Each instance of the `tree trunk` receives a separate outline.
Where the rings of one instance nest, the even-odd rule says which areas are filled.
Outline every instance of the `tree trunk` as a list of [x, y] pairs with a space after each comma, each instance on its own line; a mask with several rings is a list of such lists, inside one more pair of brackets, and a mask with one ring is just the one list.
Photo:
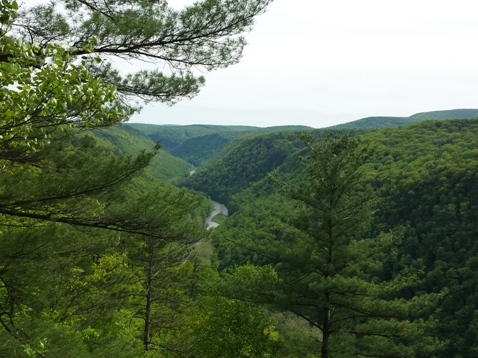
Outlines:
[[150, 242], [150, 255], [146, 272], [146, 280], [145, 284], [146, 288], [146, 299], [144, 320], [143, 343], [146, 351], [151, 350], [152, 346], [151, 339], [152, 341], [152, 314], [151, 310], [152, 302], [152, 292], [153, 264], [153, 260], [154, 246]]
[[[329, 358], [329, 348], [330, 326], [330, 319], [331, 311], [329, 308], [325, 308], [323, 312], [322, 319], [322, 337], [321, 354], [321, 358]], [[328, 296], [330, 295], [326, 294], [326, 300], [328, 301], [329, 297]]]

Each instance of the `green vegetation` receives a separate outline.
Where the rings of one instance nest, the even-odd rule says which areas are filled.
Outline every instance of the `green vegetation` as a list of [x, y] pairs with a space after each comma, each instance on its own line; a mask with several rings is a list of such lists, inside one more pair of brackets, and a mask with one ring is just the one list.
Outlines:
[[[477, 309], [475, 265], [476, 258], [477, 212], [476, 178], [477, 172], [478, 120], [454, 120], [450, 121], [429, 121], [399, 128], [388, 128], [355, 135], [362, 143], [374, 149], [374, 153], [363, 166], [361, 183], [375, 188], [380, 198], [373, 206], [373, 215], [368, 229], [359, 236], [362, 240], [375, 237], [387, 241], [385, 233], [396, 233], [394, 240], [388, 241], [389, 248], [372, 255], [373, 247], [368, 248], [369, 257], [378, 258], [382, 268], [377, 278], [388, 284], [399, 278], [405, 284], [404, 277], [415, 277], [412, 287], [401, 287], [398, 297], [418, 299], [421, 294], [443, 294], [432, 316], [436, 322], [428, 332], [442, 342], [435, 353], [435, 357], [474, 356], [476, 318], [473, 313]], [[279, 240], [290, 238], [284, 234], [291, 231], [299, 241], [301, 231], [308, 227], [303, 207], [285, 199], [274, 187], [269, 179], [265, 177], [245, 189], [234, 194], [234, 213], [213, 232], [212, 239], [221, 269], [248, 264], [263, 267], [278, 265], [278, 258], [283, 256]], [[283, 181], [293, 188], [304, 190], [310, 195], [314, 191], [296, 183], [305, 173], [298, 164], [298, 157], [308, 155], [304, 148], [285, 159], [277, 169]], [[302, 271], [307, 267], [303, 259], [313, 250], [309, 249], [303, 252], [297, 262]], [[294, 243], [287, 252], [291, 255], [301, 246]], [[293, 227], [288, 231], [284, 230], [284, 221]], [[317, 137], [322, 138], [321, 131], [316, 131]]]
[[[208, 232], [204, 227], [204, 218], [211, 205], [203, 196], [178, 188], [167, 182], [177, 180], [189, 164], [164, 153], [149, 139], [118, 126], [135, 110], [127, 98], [135, 95], [143, 99], [170, 102], [194, 95], [203, 83], [202, 77], [194, 77], [188, 68], [201, 65], [210, 71], [239, 61], [244, 41], [240, 34], [251, 27], [254, 16], [262, 12], [269, 1], [202, 2], [178, 12], [169, 9], [165, 2], [122, 2], [64, 1], [64, 9], [57, 11], [53, 2], [20, 12], [16, 0], [4, 0], [0, 5], [0, 70], [2, 118], [0, 128], [0, 222], [0, 357], [210, 357], [198, 337], [212, 339], [203, 333], [236, 328], [232, 322], [205, 318], [217, 302], [224, 306], [221, 314], [244, 315], [239, 334], [249, 330], [251, 338], [247, 343], [236, 337], [227, 337], [221, 345], [245, 350], [244, 356], [264, 356], [272, 339], [255, 323], [262, 322], [269, 330], [271, 320], [264, 315], [264, 308], [229, 300], [211, 301], [215, 294], [208, 286], [217, 276], [206, 258], [194, 255], [196, 243], [207, 243]], [[139, 72], [122, 78], [109, 62], [115, 55], [127, 59], [165, 59], [175, 70], [165, 76], [156, 70]]]
[[[98, 144], [118, 155], [125, 156], [130, 156], [143, 151], [147, 151], [154, 147], [155, 143], [149, 138], [143, 134], [124, 125], [101, 128], [97, 129], [91, 133], [97, 140]], [[164, 150], [160, 150], [152, 159], [146, 170], [149, 175], [149, 180], [159, 179], [163, 181], [167, 181], [175, 183], [186, 178], [189, 174], [191, 169], [191, 165], [185, 161], [172, 155]]]
[[[424, 281], [420, 290], [435, 292], [445, 288], [448, 292], [441, 305], [437, 315], [439, 332], [448, 342], [439, 356], [473, 356], [475, 347], [475, 311], [478, 303], [475, 293], [475, 278], [476, 243], [474, 239], [477, 233], [476, 197], [477, 154], [476, 150], [478, 129], [478, 120], [464, 120], [445, 122], [429, 122], [409, 128], [409, 130], [381, 131], [375, 133], [369, 138], [383, 148], [374, 169], [377, 178], [383, 185], [383, 194], [385, 198], [379, 207], [375, 220], [375, 230], [382, 230], [392, 225], [403, 225], [406, 229], [404, 238], [398, 248], [402, 262], [391, 262], [389, 270], [393, 271], [405, 262], [419, 262], [423, 265]], [[390, 167], [385, 174], [381, 169], [386, 166]]]
[[408, 117], [415, 120], [439, 120], [462, 119], [470, 119], [478, 117], [478, 109], [455, 109], [453, 110], [447, 110], [427, 112], [418, 113]]
[[257, 288], [247, 282], [242, 267], [234, 269], [231, 281], [241, 280], [243, 284], [235, 284], [234, 289], [240, 297], [265, 302], [281, 311], [288, 311], [303, 319], [320, 332], [321, 339], [314, 356], [327, 357], [347, 357], [368, 356], [391, 357], [411, 357], [431, 353], [439, 347], [427, 329], [427, 323], [419, 318], [429, 304], [432, 309], [438, 295], [416, 295], [411, 299], [405, 300], [399, 293], [416, 285], [416, 275], [410, 271], [396, 272], [394, 278], [386, 281], [380, 280], [388, 249], [393, 245], [394, 237], [390, 234], [370, 239], [362, 238], [363, 231], [369, 222], [374, 204], [371, 191], [362, 181], [362, 166], [372, 153], [367, 148], [359, 146], [357, 141], [344, 136], [339, 138], [328, 137], [317, 146], [313, 145], [308, 137], [304, 139], [311, 151], [302, 159], [305, 169], [300, 176], [286, 182], [276, 175], [272, 176], [288, 198], [293, 200], [288, 211], [277, 211], [273, 239], [267, 243], [257, 241], [248, 243], [248, 248], [261, 256], [269, 258], [270, 264], [277, 276], [277, 280], [265, 288], [262, 281]]
[[455, 109], [457, 110], [436, 111], [419, 113], [406, 117], [369, 117], [331, 127], [335, 129], [367, 129], [389, 127], [395, 127], [402, 126], [429, 120], [440, 120], [463, 119], [467, 119], [478, 118], [478, 109]]
[[[478, 347], [478, 243], [478, 120], [457, 118], [476, 115], [474, 110], [430, 112], [409, 117], [415, 124], [395, 128], [357, 129], [343, 137], [345, 129], [314, 130], [297, 126], [271, 128], [192, 126], [151, 127], [122, 124], [135, 109], [129, 97], [170, 102], [195, 95], [204, 81], [190, 72], [194, 64], [210, 71], [239, 61], [244, 43], [241, 33], [250, 29], [255, 15], [263, 12], [269, 0], [204, 1], [175, 12], [165, 2], [65, 1], [61, 12], [51, 3], [19, 13], [17, 1], [3, 0], [0, 6], [0, 71], [2, 116], [0, 129], [0, 357], [218, 358], [223, 357], [289, 358], [302, 357], [475, 357]], [[162, 60], [172, 68], [167, 75], [153, 69], [122, 76], [112, 67], [114, 56], [138, 60]], [[203, 221], [212, 208], [204, 193], [230, 206], [232, 216], [219, 218], [219, 228], [207, 231]], [[376, 120], [373, 125], [388, 126], [394, 119]], [[202, 165], [189, 177], [190, 162]], [[155, 141], [161, 140], [168, 153]]]
[[233, 195], [248, 187], [265, 176], [272, 170], [281, 164], [290, 155], [302, 145], [295, 131], [274, 133], [258, 136], [248, 137], [234, 142], [219, 154], [197, 170], [184, 184], [192, 189], [206, 193], [214, 199], [223, 203], [228, 206]]
[[188, 140], [200, 137], [212, 135], [216, 134], [229, 136], [233, 133], [243, 133], [257, 130], [257, 127], [241, 126], [229, 126], [207, 125], [188, 125], [184, 126], [170, 125], [155, 125], [136, 123], [129, 123], [125, 125], [135, 129], [143, 133], [155, 141], [159, 140], [165, 148], [169, 151], [173, 150]]
[[[157, 2], [143, 1], [138, 2], [110, 0], [100, 2], [87, 0], [82, 1], [66, 0], [60, 4], [53, 2], [45, 2], [21, 12], [15, 20], [15, 27], [9, 29], [16, 38], [21, 38], [25, 41], [46, 45], [54, 41], [69, 46], [68, 53], [76, 57], [82, 57], [87, 61], [89, 70], [96, 78], [101, 78], [116, 87], [121, 98], [127, 102], [131, 108], [137, 109], [136, 105], [128, 101], [132, 97], [146, 101], [159, 101], [172, 104], [181, 99], [195, 97], [205, 82], [204, 76], [197, 76], [193, 68], [206, 72], [226, 67], [237, 63], [241, 58], [246, 43], [243, 34], [251, 30], [256, 16], [264, 12], [271, 0], [220, 1], [216, 0], [200, 1], [179, 10], [172, 9], [166, 1]], [[125, 74], [115, 67], [119, 64], [118, 58], [133, 64], [131, 68], [133, 72]], [[155, 65], [137, 70], [134, 64], [137, 60]]]
[[209, 159], [213, 158], [219, 153], [229, 144], [235, 141], [261, 134], [298, 130], [310, 130], [310, 127], [302, 126], [283, 126], [262, 128], [243, 126], [224, 126], [202, 125], [176, 126], [168, 125], [127, 124], [140, 131], [148, 136], [155, 141], [159, 140], [166, 150], [172, 154], [183, 159], [196, 166], [200, 166]]

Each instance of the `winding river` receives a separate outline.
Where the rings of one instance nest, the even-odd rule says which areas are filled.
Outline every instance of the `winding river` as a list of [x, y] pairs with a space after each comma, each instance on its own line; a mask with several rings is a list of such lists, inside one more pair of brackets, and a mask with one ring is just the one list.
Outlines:
[[214, 217], [220, 214], [225, 215], [223, 216], [228, 216], [228, 210], [226, 206], [217, 202], [213, 201], [214, 209], [210, 214], [205, 220], [207, 229], [208, 228], [214, 228], [218, 226], [219, 224], [213, 221], [212, 221]]
[[[214, 208], [210, 215], [205, 219], [206, 227], [209, 229], [217, 227], [219, 224], [213, 221], [213, 218], [218, 215], [221, 214], [225, 216], [228, 216], [228, 210], [226, 206], [220, 203], [213, 201], [212, 201]], [[191, 166], [191, 169], [189, 175], [193, 175], [196, 171], [197, 168], [195, 166]]]

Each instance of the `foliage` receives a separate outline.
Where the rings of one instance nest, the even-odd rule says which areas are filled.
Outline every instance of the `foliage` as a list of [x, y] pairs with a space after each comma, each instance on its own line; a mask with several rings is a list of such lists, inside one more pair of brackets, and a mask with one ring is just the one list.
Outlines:
[[359, 128], [364, 129], [368, 128], [371, 129], [375, 128], [392, 127], [404, 126], [424, 121], [435, 120], [443, 120], [475, 118], [478, 117], [478, 109], [456, 109], [455, 110], [451, 110], [427, 112], [418, 113], [407, 117], [387, 117], [383, 116], [379, 117], [368, 117], [331, 127], [335, 129], [357, 129]]
[[310, 127], [302, 126], [288, 126], [268, 127], [264, 128], [244, 126], [191, 125], [182, 126], [170, 125], [152, 125], [131, 123], [127, 125], [139, 130], [147, 135], [154, 140], [159, 140], [166, 150], [172, 154], [181, 158], [196, 166], [200, 166], [208, 160], [218, 155], [221, 151], [229, 145], [234, 146], [236, 141], [249, 137], [271, 133], [298, 130], [310, 130]]
[[0, 334], [4, 356], [9, 356], [15, 351], [19, 352], [21, 345], [35, 350], [40, 342], [44, 342], [44, 353], [52, 357], [108, 357], [108, 351], [121, 353], [120, 357], [133, 356], [134, 352], [139, 353], [132, 341], [121, 338], [123, 328], [115, 324], [119, 311], [137, 287], [125, 261], [125, 255], [114, 251], [118, 244], [118, 239], [106, 233], [90, 232], [82, 232], [64, 225], [36, 223], [32, 222], [29, 227], [20, 228], [3, 229], [1, 238], [3, 250], [0, 259], [2, 285], [0, 289], [2, 296], [1, 308], [6, 314], [1, 315], [3, 328]]
[[31, 44], [17, 38], [1, 34], [2, 46], [0, 50], [0, 70], [2, 123], [0, 127], [1, 142], [0, 151], [0, 159], [18, 162], [28, 161], [30, 153], [45, 146], [54, 132], [60, 128], [64, 130], [69, 127], [97, 127], [114, 124], [126, 118], [128, 113], [117, 99], [115, 87], [96, 78], [89, 72], [85, 61], [75, 62], [68, 51], [56, 44], [49, 44], [43, 47], [35, 43]]
[[[242, 356], [269, 357], [319, 356], [318, 342], [345, 358], [359, 352], [384, 356], [476, 357], [477, 320], [476, 269], [477, 203], [476, 183], [478, 124], [477, 120], [432, 121], [399, 128], [353, 133], [377, 150], [357, 172], [350, 170], [363, 159], [350, 138], [338, 146], [304, 148], [290, 128], [263, 129], [236, 127], [161, 127], [163, 145], [187, 159], [202, 163], [222, 151], [191, 178], [188, 185], [234, 205], [235, 213], [212, 232], [223, 280], [217, 278], [209, 257], [193, 244], [207, 236], [201, 222], [209, 207], [203, 196], [192, 194], [156, 179], [176, 181], [189, 171], [189, 165], [175, 160], [127, 126], [111, 126], [125, 121], [136, 107], [129, 98], [172, 102], [195, 95], [204, 82], [193, 68], [212, 70], [238, 62], [245, 42], [241, 34], [251, 28], [254, 16], [262, 13], [270, 1], [201, 1], [183, 10], [171, 10], [166, 2], [69, 0], [59, 4], [40, 5], [17, 14], [18, 2], [5, 0], [0, 4], [0, 59], [2, 120], [0, 124], [0, 222], [0, 356], [97, 357], [178, 357]], [[124, 75], [114, 67], [120, 57], [135, 62], [160, 58], [164, 73], [155, 68]], [[472, 109], [416, 114], [405, 122], [477, 115]], [[288, 198], [266, 181], [267, 174], [276, 167]], [[370, 186], [379, 190], [384, 200], [364, 206]], [[445, 291], [437, 312], [427, 320], [429, 309]], [[319, 210], [330, 198], [337, 211]], [[427, 336], [435, 318], [434, 333], [444, 345]], [[345, 190], [333, 201], [334, 184]], [[298, 155], [303, 155], [308, 172], [300, 169]], [[270, 313], [272, 306], [295, 314]], [[341, 158], [341, 148], [356, 154]], [[259, 302], [254, 304], [236, 300], [240, 297]], [[324, 129], [310, 134], [322, 139]], [[350, 175], [337, 176], [339, 167]], [[159, 136], [154, 126], [148, 136]], [[300, 323], [303, 318], [315, 329]], [[237, 299], [219, 296], [221, 292]]]
[[[197, 68], [208, 71], [229, 66], [238, 62], [241, 57], [246, 42], [242, 34], [250, 30], [256, 16], [264, 12], [271, 0], [249, 0], [237, 1], [207, 0], [195, 3], [181, 10], [173, 10], [166, 1], [154, 2], [149, 1], [109, 0], [103, 2], [68, 0], [60, 4], [53, 2], [38, 5], [21, 12], [15, 22], [15, 35], [30, 43], [37, 43], [43, 48], [54, 41], [69, 46], [69, 53], [76, 57], [85, 57], [91, 72], [98, 78], [104, 79], [106, 83], [114, 84], [125, 99], [132, 96], [147, 101], [160, 101], [172, 104], [182, 98], [189, 98], [197, 94], [204, 83], [204, 76], [197, 76], [193, 69]], [[115, 66], [114, 57], [127, 61], [152, 63], [157, 64], [125, 75]]]
[[[131, 156], [144, 151], [148, 151], [156, 145], [150, 138], [128, 126], [122, 125], [120, 126], [113, 126], [106, 128], [99, 128], [90, 133], [95, 137], [99, 145], [121, 156]], [[161, 147], [157, 154], [153, 157], [142, 175], [142, 180], [154, 181], [158, 179], [164, 181], [174, 183], [185, 178], [189, 175], [192, 166], [180, 158], [175, 157], [167, 152]]]
[[218, 260], [220, 270], [237, 265], [242, 265], [250, 263], [260, 266], [274, 262], [272, 259], [261, 254], [261, 250], [274, 245], [274, 235], [277, 216], [273, 214], [283, 211], [291, 211], [295, 208], [291, 203], [282, 196], [277, 194], [252, 199], [238, 206], [239, 210], [213, 231], [211, 236], [211, 240], [215, 248], [215, 255]]
[[[200, 196], [194, 196], [167, 184], [145, 185], [140, 182], [124, 183], [138, 168], [134, 161], [118, 157], [96, 145], [92, 136], [73, 137], [71, 142], [53, 140], [48, 147], [36, 153], [43, 156], [42, 166], [29, 169], [26, 164], [2, 177], [4, 187], [8, 185], [9, 191], [3, 193], [2, 212], [3, 226], [0, 238], [4, 251], [0, 259], [1, 297], [3, 340], [11, 343], [32, 345], [36, 339], [49, 338], [49, 349], [58, 352], [53, 356], [67, 356], [61, 343], [76, 337], [78, 351], [72, 350], [72, 356], [90, 356], [85, 353], [104, 340], [119, 345], [125, 345], [122, 356], [134, 356], [126, 346], [137, 352], [141, 350], [135, 342], [138, 336], [121, 337], [127, 326], [115, 325], [118, 310], [132, 319], [138, 311], [136, 307], [142, 294], [145, 271], [142, 258], [134, 255], [136, 246], [143, 247], [146, 242], [155, 242], [159, 250], [173, 241], [178, 245], [176, 251], [183, 252], [179, 258], [162, 249], [163, 261], [174, 265], [185, 260], [184, 249], [192, 242], [202, 239], [206, 234], [201, 230], [202, 224], [191, 215], [204, 199]], [[84, 329], [88, 332], [88, 342], [80, 338]], [[97, 348], [91, 356], [101, 356]], [[163, 285], [168, 273], [162, 272]], [[73, 224], [76, 229], [70, 229], [65, 224]], [[12, 342], [11, 336], [22, 336]], [[101, 344], [107, 354], [107, 345]], [[139, 162], [140, 169], [145, 163]]]
[[374, 225], [375, 230], [382, 230], [395, 225], [402, 225], [407, 228], [406, 233], [397, 253], [401, 259], [390, 261], [388, 269], [389, 273], [399, 269], [402, 265], [418, 260], [424, 264], [426, 279], [421, 289], [430, 292], [437, 292], [445, 287], [448, 291], [438, 313], [439, 324], [437, 334], [448, 342], [438, 357], [459, 356], [473, 356], [474, 312], [478, 306], [475, 295], [474, 261], [476, 257], [475, 238], [477, 233], [476, 220], [476, 170], [477, 160], [476, 151], [478, 128], [476, 119], [445, 122], [430, 122], [408, 128], [377, 132], [370, 135], [370, 141], [374, 141], [381, 149], [374, 164], [369, 167], [374, 182], [381, 186], [386, 198], [379, 207]]
[[129, 123], [127, 126], [134, 128], [143, 133], [155, 141], [159, 140], [167, 151], [171, 151], [180, 146], [185, 142], [191, 139], [218, 134], [224, 137], [229, 137], [236, 133], [245, 133], [257, 130], [259, 128], [246, 126], [230, 126], [208, 125], [186, 125], [182, 126], [174, 125], [159, 125], [136, 123]]
[[250, 274], [250, 270], [236, 269], [229, 281], [238, 296], [270, 304], [277, 309], [291, 312], [321, 331], [319, 352], [321, 357], [338, 356], [344, 357], [361, 355], [370, 356], [410, 357], [433, 352], [440, 345], [431, 337], [427, 336], [429, 323], [419, 319], [437, 302], [438, 295], [417, 295], [411, 299], [404, 300], [400, 293], [417, 285], [418, 277], [411, 269], [394, 272], [394, 276], [387, 281], [380, 280], [383, 262], [388, 258], [386, 253], [394, 244], [394, 235], [381, 235], [374, 239], [364, 239], [362, 235], [371, 218], [373, 200], [363, 180], [363, 164], [371, 155], [366, 147], [360, 147], [356, 141], [345, 136], [338, 139], [332, 138], [325, 139], [317, 146], [313, 146], [305, 139], [311, 150], [303, 160], [305, 168], [301, 175], [288, 182], [277, 179], [287, 196], [294, 200], [295, 205], [276, 214], [275, 230], [266, 235], [256, 234], [254, 229], [245, 233], [251, 235], [248, 242], [241, 236], [235, 242], [253, 249], [253, 255], [262, 256], [277, 274], [278, 279], [269, 283]]
[[185, 182], [185, 185], [190, 188], [207, 193], [214, 199], [226, 205], [230, 203], [231, 196], [248, 187], [253, 183], [260, 180], [285, 160], [287, 156], [293, 153], [300, 145], [297, 139], [297, 134], [292, 132], [266, 134], [236, 141], [234, 145], [230, 145], [222, 152], [212, 160], [202, 167], [198, 169], [196, 173]]
[[[137, 307], [161, 299], [150, 306], [162, 314], [179, 315], [169, 304], [168, 297], [184, 297], [191, 284], [177, 279], [177, 268], [189, 258], [189, 246], [207, 236], [199, 209], [204, 202], [204, 196], [192, 194], [159, 181], [144, 170], [161, 148], [150, 144], [136, 152], [133, 146], [121, 147], [117, 145], [124, 133], [116, 128], [100, 132], [91, 129], [111, 126], [125, 120], [132, 111], [118, 96], [115, 84], [106, 76], [98, 76], [99, 69], [107, 69], [108, 63], [92, 53], [103, 45], [86, 35], [73, 44], [65, 39], [80, 34], [70, 32], [69, 25], [62, 15], [86, 19], [88, 11], [72, 12], [75, 6], [86, 6], [86, 2], [67, 2], [67, 13], [55, 13], [53, 3], [35, 8], [15, 18], [17, 3], [6, 0], [2, 2], [2, 24], [0, 58], [3, 116], [0, 125], [0, 156], [2, 175], [0, 181], [0, 242], [2, 246], [0, 257], [0, 335], [1, 355], [67, 357], [137, 357], [150, 347], [138, 333], [140, 322], [150, 318]], [[85, 31], [99, 13], [93, 10], [91, 19], [80, 25]], [[244, 29], [252, 23], [252, 16], [233, 30]], [[160, 343], [166, 346], [170, 338], [160, 337]], [[152, 287], [156, 296], [147, 301]], [[124, 14], [125, 7], [120, 6], [115, 9]], [[139, 329], [146, 338], [147, 327]], [[167, 296], [157, 296], [158, 292], [167, 292]], [[183, 94], [173, 93], [174, 99]]]
[[178, 157], [183, 158], [195, 166], [199, 166], [201, 163], [210, 158], [210, 156], [221, 151], [230, 141], [229, 139], [225, 138], [218, 134], [209, 135], [193, 138], [186, 141], [176, 148], [171, 151], [172, 154]]
[[[446, 344], [436, 352], [437, 357], [462, 356], [473, 356], [474, 352], [475, 323], [474, 312], [476, 308], [474, 264], [476, 254], [474, 238], [477, 234], [476, 219], [476, 183], [478, 122], [474, 120], [455, 120], [451, 121], [431, 121], [405, 127], [378, 130], [371, 132], [357, 134], [362, 142], [374, 147], [375, 153], [363, 167], [363, 182], [371, 185], [378, 190], [382, 199], [376, 205], [370, 228], [363, 237], [379, 237], [381, 232], [395, 232], [398, 226], [403, 234], [387, 250], [389, 255], [384, 258], [382, 272], [377, 276], [382, 280], [391, 280], [404, 269], [420, 274], [421, 279], [415, 286], [402, 290], [400, 295], [409, 298], [424, 292], [447, 292], [440, 302], [436, 315], [437, 323], [434, 334]], [[273, 257], [260, 255], [260, 251], [277, 246], [274, 242], [274, 224], [282, 207], [291, 221], [296, 214], [293, 206], [281, 199], [266, 180], [262, 180], [234, 195], [234, 212], [225, 223], [214, 231], [213, 238], [221, 268], [249, 262], [256, 264], [274, 264]], [[286, 182], [299, 176], [297, 152], [285, 159], [279, 169], [281, 178]]]
[[[200, 308], [201, 319], [190, 323], [192, 328], [189, 339], [194, 356], [200, 358], [220, 358], [255, 357], [260, 358], [275, 357], [274, 352], [277, 347], [278, 335], [275, 329], [275, 321], [267, 315], [263, 307], [256, 305], [222, 297], [206, 297], [200, 297], [196, 309]], [[193, 313], [192, 317], [197, 318]]]
[[453, 110], [445, 110], [428, 112], [416, 113], [409, 118], [424, 120], [441, 120], [446, 119], [444, 120], [453, 119], [473, 119], [478, 117], [478, 109], [455, 109]]

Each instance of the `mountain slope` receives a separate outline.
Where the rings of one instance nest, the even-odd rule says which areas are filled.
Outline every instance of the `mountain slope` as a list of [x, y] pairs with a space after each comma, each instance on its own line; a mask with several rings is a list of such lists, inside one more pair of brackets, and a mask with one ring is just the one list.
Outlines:
[[241, 126], [194, 125], [178, 126], [180, 125], [155, 125], [132, 123], [124, 125], [140, 131], [145, 134], [154, 141], [160, 141], [163, 147], [172, 154], [183, 159], [196, 166], [200, 165], [205, 161], [213, 157], [234, 140], [251, 136], [263, 134], [296, 130], [311, 130], [311, 127], [303, 126], [278, 126], [262, 128], [263, 127]]
[[227, 133], [229, 134], [237, 132], [243, 133], [257, 130], [257, 127], [241, 126], [230, 126], [208, 125], [188, 125], [184, 126], [178, 125], [160, 125], [136, 123], [127, 123], [123, 126], [133, 128], [144, 134], [154, 141], [160, 141], [165, 150], [170, 151], [181, 145], [184, 142], [190, 139], [219, 133]]
[[[403, 295], [412, 296], [417, 292], [443, 292], [443, 298], [433, 315], [437, 319], [433, 334], [444, 344], [435, 357], [473, 357], [478, 347], [478, 294], [478, 118], [448, 121], [436, 120], [394, 128], [383, 128], [358, 134], [361, 142], [375, 148], [375, 154], [364, 168], [366, 182], [377, 189], [382, 199], [376, 204], [368, 237], [375, 237], [381, 233], [395, 233], [393, 249], [389, 252], [383, 266], [382, 278], [386, 280], [395, 276], [405, 266], [413, 267], [417, 280], [414, 286], [403, 289]], [[211, 178], [217, 179], [215, 169], [225, 173], [233, 173], [220, 184], [231, 186], [227, 188], [219, 188], [223, 193], [234, 192], [228, 199], [236, 203], [233, 214], [213, 232], [213, 241], [222, 267], [248, 263], [262, 264], [264, 256], [258, 255], [258, 251], [246, 249], [252, 245], [274, 245], [275, 240], [282, 240], [277, 228], [275, 214], [279, 211], [286, 214], [290, 209], [280, 194], [280, 190], [265, 177], [252, 181], [250, 186], [237, 192], [240, 186], [233, 187], [233, 181], [236, 162], [228, 160], [221, 163], [232, 168], [211, 167]], [[278, 165], [282, 176], [296, 177], [301, 169], [299, 158], [302, 149], [298, 148]], [[247, 160], [251, 166], [263, 160], [258, 151], [255, 157], [249, 156]], [[234, 148], [238, 152], [247, 153], [246, 148]], [[243, 157], [242, 169], [247, 167], [246, 156]], [[252, 143], [242, 143], [250, 147]]]
[[199, 168], [196, 173], [188, 178], [183, 184], [188, 187], [206, 193], [214, 199], [228, 205], [232, 196], [263, 178], [272, 170], [282, 164], [285, 159], [303, 145], [300, 139], [300, 131], [288, 131], [254, 136], [237, 140], [230, 144], [218, 155]]
[[[151, 151], [156, 144], [151, 139], [142, 133], [130, 127], [122, 125], [92, 131], [98, 141], [105, 147], [121, 155], [129, 156], [133, 156], [142, 151]], [[147, 170], [150, 175], [164, 181], [175, 182], [182, 178], [184, 178], [190, 173], [191, 165], [185, 161], [172, 155], [165, 150], [161, 150], [152, 160]]]
[[390, 127], [394, 127], [406, 125], [428, 120], [446, 120], [465, 119], [478, 118], [478, 109], [455, 109], [453, 110], [449, 110], [425, 112], [415, 114], [408, 117], [377, 116], [364, 118], [354, 121], [330, 127], [332, 129], [357, 129]]

